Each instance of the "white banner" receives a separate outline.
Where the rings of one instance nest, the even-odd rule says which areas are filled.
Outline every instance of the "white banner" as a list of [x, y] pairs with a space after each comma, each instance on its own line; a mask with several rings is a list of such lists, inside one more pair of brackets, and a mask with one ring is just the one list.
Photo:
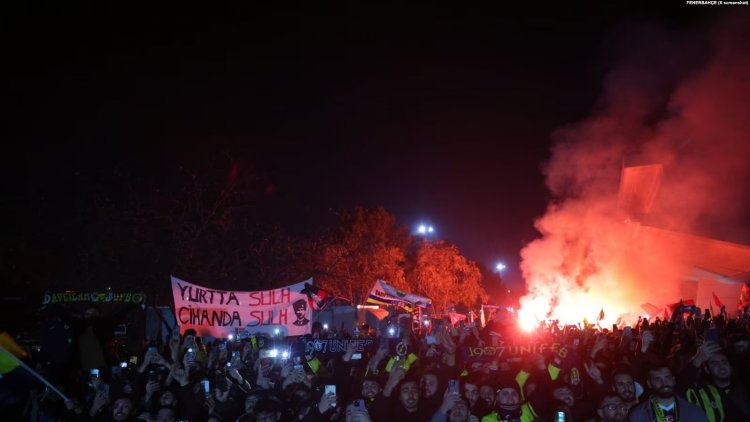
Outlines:
[[366, 302], [382, 305], [393, 305], [411, 309], [415, 306], [425, 307], [432, 302], [429, 298], [406, 292], [397, 289], [383, 280], [377, 280], [368, 297]]
[[312, 311], [308, 305], [308, 297], [302, 291], [306, 282], [312, 284], [312, 279], [291, 285], [271, 290], [259, 291], [231, 291], [212, 289], [187, 282], [173, 276], [171, 278], [176, 317], [181, 333], [190, 328], [195, 329], [198, 335], [224, 338], [231, 334], [275, 333], [277, 331], [289, 336], [305, 335], [311, 333], [311, 322]]

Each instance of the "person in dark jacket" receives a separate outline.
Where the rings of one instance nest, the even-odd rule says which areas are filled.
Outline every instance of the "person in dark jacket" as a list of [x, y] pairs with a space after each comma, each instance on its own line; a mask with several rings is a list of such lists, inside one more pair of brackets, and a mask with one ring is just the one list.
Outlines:
[[629, 422], [676, 422], [680, 421], [691, 422], [708, 422], [706, 416], [700, 407], [694, 405], [675, 394], [676, 380], [670, 368], [665, 363], [659, 363], [649, 368], [647, 383], [653, 393], [651, 397], [631, 410], [629, 417]]
[[[703, 409], [710, 422], [741, 421], [750, 420], [750, 396], [744, 385], [733, 378], [733, 369], [726, 354], [720, 351], [717, 344], [711, 353], [702, 353], [707, 347], [703, 346], [693, 360], [693, 365], [688, 365], [681, 375], [682, 378], [689, 377], [692, 385], [687, 391], [687, 397], [690, 402], [699, 406]], [[703, 381], [698, 383], [698, 368], [702, 368], [704, 373]]]
[[414, 422], [431, 420], [432, 416], [420, 401], [420, 393], [418, 380], [410, 376], [406, 376], [402, 368], [396, 367], [391, 372], [382, 393], [376, 399], [372, 406], [373, 410], [372, 414], [373, 420], [380, 421], [407, 421]]

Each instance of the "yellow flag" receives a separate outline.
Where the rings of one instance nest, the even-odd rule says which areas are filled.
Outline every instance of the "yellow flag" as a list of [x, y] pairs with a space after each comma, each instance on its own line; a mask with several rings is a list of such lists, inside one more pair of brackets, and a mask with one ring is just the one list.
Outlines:
[[27, 354], [15, 341], [7, 332], [2, 332], [0, 335], [0, 346], [20, 359], [25, 358]]
[[3, 349], [0, 349], [0, 375], [6, 374], [12, 371], [19, 366], [18, 360], [9, 352]]

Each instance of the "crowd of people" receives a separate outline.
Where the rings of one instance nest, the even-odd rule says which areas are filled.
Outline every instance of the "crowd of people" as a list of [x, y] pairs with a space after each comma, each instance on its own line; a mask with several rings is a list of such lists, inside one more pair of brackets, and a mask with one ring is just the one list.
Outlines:
[[[750, 314], [747, 309], [732, 316], [723, 313], [716, 316], [680, 305], [668, 321], [640, 319], [636, 325], [623, 327], [600, 327], [595, 324], [563, 325], [555, 321], [543, 322], [534, 332], [521, 332], [512, 314], [499, 312], [483, 327], [464, 321], [453, 324], [447, 319], [432, 319], [416, 333], [409, 318], [400, 318], [395, 311], [377, 327], [359, 326], [351, 330], [330, 330], [317, 322], [306, 339], [259, 336], [231, 339], [203, 339], [192, 330], [171, 333], [164, 341], [145, 340], [141, 352], [131, 357], [106, 347], [104, 336], [111, 326], [94, 310], [75, 328], [52, 318], [44, 335], [66, 338], [71, 351], [41, 348], [32, 356], [32, 366], [66, 395], [67, 401], [43, 387], [17, 392], [17, 401], [5, 399], [2, 420], [127, 421], [357, 421], [463, 422], [468, 421], [750, 421], [750, 334]], [[325, 353], [307, 345], [335, 338], [348, 346], [342, 353]], [[534, 343], [546, 347], [522, 348], [513, 345]]]

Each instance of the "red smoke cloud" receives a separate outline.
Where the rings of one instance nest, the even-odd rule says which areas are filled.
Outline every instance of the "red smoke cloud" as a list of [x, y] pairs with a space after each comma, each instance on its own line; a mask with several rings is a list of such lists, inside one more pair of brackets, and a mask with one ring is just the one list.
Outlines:
[[[553, 136], [552, 158], [545, 168], [548, 186], [555, 199], [535, 225], [543, 236], [522, 249], [522, 269], [529, 293], [521, 301], [520, 317], [525, 326], [535, 325], [538, 320], [551, 318], [576, 324], [585, 317], [594, 322], [603, 307], [605, 311], [604, 323], [610, 324], [622, 316], [631, 321], [643, 312], [639, 305], [648, 302], [661, 306], [679, 300], [678, 279], [688, 271], [688, 264], [677, 259], [671, 247], [637, 236], [640, 224], [748, 243], [748, 225], [750, 170], [750, 50], [745, 40], [750, 39], [749, 15], [735, 16], [719, 21], [708, 35], [676, 34], [645, 26], [625, 33], [624, 59], [605, 80], [603, 95], [594, 114], [582, 122], [560, 129]], [[663, 164], [663, 178], [650, 213], [633, 224], [633, 216], [618, 211], [618, 191], [624, 158], [635, 155], [640, 162]]]

